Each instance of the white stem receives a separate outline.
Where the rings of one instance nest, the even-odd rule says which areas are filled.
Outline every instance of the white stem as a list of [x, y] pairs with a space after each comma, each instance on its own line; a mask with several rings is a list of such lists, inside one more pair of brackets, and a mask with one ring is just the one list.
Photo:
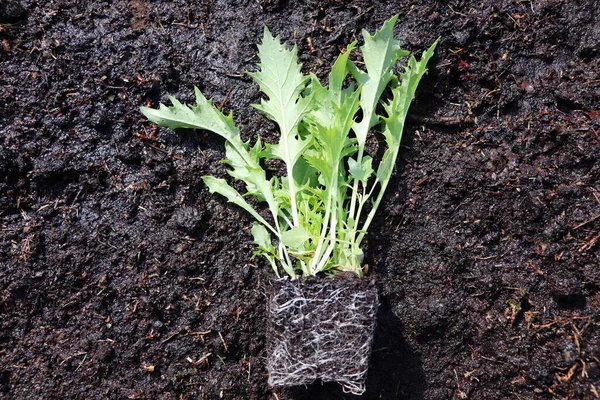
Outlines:
[[326, 210], [320, 235], [318, 244], [313, 258], [311, 261], [310, 270], [311, 268], [311, 275], [317, 272], [317, 268], [318, 262], [321, 257], [321, 252], [323, 248], [323, 244], [327, 241], [326, 235], [327, 233], [327, 229], [329, 225], [329, 220], [331, 212], [331, 204], [332, 200], [331, 196], [328, 196], [328, 200], [326, 206]]
[[337, 231], [337, 211], [338, 203], [337, 205], [338, 191], [338, 180], [339, 160], [332, 171], [333, 175], [330, 187], [330, 205], [329, 209], [331, 217], [329, 231], [329, 245], [326, 250], [320, 258], [319, 262], [316, 267], [314, 272], [320, 272], [325, 266], [335, 246]]

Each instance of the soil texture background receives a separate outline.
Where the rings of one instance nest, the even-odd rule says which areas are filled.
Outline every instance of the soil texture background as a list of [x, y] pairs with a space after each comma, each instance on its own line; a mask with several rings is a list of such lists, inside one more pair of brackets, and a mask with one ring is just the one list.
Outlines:
[[256, 47], [265, 24], [289, 44], [297, 44], [304, 70], [325, 79], [334, 58], [366, 28], [371, 33], [393, 14], [401, 15], [395, 32], [405, 48], [419, 54], [438, 37], [442, 38], [410, 112], [399, 163], [365, 247], [366, 261], [377, 280], [382, 299], [365, 399], [600, 399], [600, 2], [548, 0], [414, 1], [267, 0], [243, 1], [149, 1], [3, 0], [0, 4], [0, 399], [351, 399], [335, 384], [319, 384], [291, 390], [269, 389], [265, 367], [265, 292], [273, 273], [259, 259], [252, 259], [251, 218], [219, 197], [211, 195], [200, 179], [205, 173], [225, 177], [223, 141], [204, 132], [156, 130], [139, 112], [139, 107], [165, 101], [168, 93], [191, 103], [195, 84], [222, 109], [232, 111], [245, 139], [276, 140], [273, 126], [250, 107], [261, 99], [258, 89], [243, 72], [256, 69]]

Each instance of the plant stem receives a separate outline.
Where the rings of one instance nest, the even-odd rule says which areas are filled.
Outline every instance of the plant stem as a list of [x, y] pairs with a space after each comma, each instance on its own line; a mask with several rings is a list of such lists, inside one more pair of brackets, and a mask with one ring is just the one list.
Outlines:
[[[329, 187], [330, 194], [329, 201], [330, 205], [327, 210], [330, 212], [329, 245], [319, 261], [315, 269], [315, 272], [320, 272], [325, 266], [329, 259], [330, 254], [333, 252], [337, 237], [337, 210], [338, 206], [337, 202], [338, 196], [338, 171], [340, 162], [338, 157], [332, 170], [332, 181]], [[325, 226], [326, 221], [325, 219], [324, 224]]]
[[[378, 182], [381, 186], [376, 199], [365, 221], [365, 222], [360, 230], [361, 232], [356, 240], [356, 245], [359, 247], [373, 219], [381, 201], [384, 195], [388, 184], [390, 180], [389, 177], [383, 183], [378, 180], [374, 183], [369, 195], [369, 198]], [[394, 166], [397, 157], [398, 151], [393, 156], [393, 164]]]

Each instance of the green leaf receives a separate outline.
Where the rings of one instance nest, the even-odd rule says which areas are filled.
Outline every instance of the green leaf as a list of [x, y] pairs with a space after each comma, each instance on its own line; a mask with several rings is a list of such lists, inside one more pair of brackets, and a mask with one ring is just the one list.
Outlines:
[[340, 55], [334, 64], [328, 78], [329, 78], [329, 83], [328, 88], [332, 97], [338, 106], [342, 103], [344, 92], [342, 88], [345, 80], [350, 70], [349, 57], [351, 53], [355, 48], [357, 44], [356, 40], [346, 47], [346, 52]]
[[261, 249], [265, 251], [274, 253], [275, 249], [271, 241], [271, 237], [267, 229], [262, 225], [254, 222], [251, 230], [252, 236], [253, 234], [255, 244]]
[[[352, 271], [361, 276], [363, 255], [360, 244], [383, 197], [398, 155], [405, 118], [420, 80], [426, 71], [426, 65], [433, 54], [437, 41], [424, 53], [420, 60], [410, 56], [402, 73], [395, 75], [394, 69], [399, 58], [408, 55], [392, 34], [398, 17], [394, 16], [372, 35], [363, 30], [364, 43], [360, 48], [364, 64], [363, 71], [349, 59], [357, 45], [356, 41], [348, 45], [346, 51], [338, 56], [329, 73], [327, 86], [323, 86], [315, 74], [303, 75], [298, 60], [297, 47], [289, 48], [265, 28], [262, 42], [258, 45], [259, 69], [249, 74], [265, 95], [255, 108], [277, 124], [279, 131], [279, 142], [266, 144], [258, 137], [253, 147], [241, 139], [238, 127], [234, 124], [232, 114], [224, 115], [195, 87], [196, 105], [186, 105], [169, 96], [172, 106], [160, 104], [158, 109], [140, 108], [143, 114], [158, 125], [173, 129], [184, 128], [201, 129], [216, 133], [225, 139], [225, 162], [230, 176], [245, 183], [246, 192], [241, 194], [223, 179], [207, 176], [203, 178], [210, 191], [219, 194], [251, 214], [255, 220], [251, 231], [257, 249], [255, 255], [263, 255], [278, 276], [282, 271], [293, 279], [299, 275], [334, 274], [338, 271]], [[378, 126], [387, 146], [375, 172], [373, 158], [365, 153], [366, 137]], [[247, 201], [245, 195], [266, 203], [273, 219], [269, 222]], [[278, 175], [279, 162], [271, 159], [282, 160], [286, 170]], [[382, 95], [387, 89], [391, 94], [390, 100], [382, 101]]]
[[279, 277], [279, 273], [276, 262], [276, 250], [271, 241], [271, 237], [269, 233], [266, 228], [262, 225], [258, 223], [254, 222], [251, 231], [254, 239], [254, 243], [256, 244], [258, 249], [255, 253], [255, 255], [263, 255], [269, 262], [277, 276]]
[[398, 15], [396, 15], [383, 23], [383, 27], [371, 36], [368, 31], [363, 29], [362, 32], [365, 43], [361, 48], [365, 65], [369, 76], [381, 76], [381, 81], [387, 83], [391, 79], [393, 74], [391, 68], [399, 58], [410, 54], [408, 51], [401, 49], [398, 40], [393, 39], [393, 29], [398, 19]]
[[278, 234], [276, 230], [249, 204], [245, 200], [242, 196], [223, 179], [216, 178], [211, 176], [203, 176], [203, 180], [211, 193], [217, 193], [227, 198], [228, 201], [239, 206], [248, 212], [258, 221], [274, 233]]
[[161, 103], [158, 110], [142, 107], [142, 113], [160, 126], [164, 126], [172, 129], [181, 128], [188, 128], [208, 130], [218, 134], [226, 140], [225, 146], [227, 159], [226, 163], [231, 166], [230, 175], [245, 182], [248, 194], [256, 196], [260, 201], [266, 201], [272, 214], [276, 216], [280, 207], [272, 194], [271, 185], [267, 180], [265, 171], [260, 165], [260, 157], [263, 151], [260, 139], [250, 151], [247, 144], [242, 141], [239, 135], [239, 129], [235, 125], [231, 114], [225, 117], [195, 86], [196, 106], [192, 107], [181, 103], [176, 99], [168, 96], [174, 106], [168, 107]]
[[378, 167], [376, 175], [379, 182], [386, 182], [390, 179], [393, 169], [393, 164], [394, 160], [392, 156], [392, 151], [389, 149], [387, 149], [382, 157], [382, 159]]
[[294, 176], [294, 179], [298, 186], [303, 187], [301, 186], [315, 187], [317, 184], [317, 170], [313, 167], [304, 159], [300, 158], [296, 164], [293, 172]]
[[381, 186], [373, 205], [361, 229], [361, 232], [356, 240], [356, 246], [360, 244], [366, 233], [381, 201], [392, 173], [398, 155], [405, 119], [419, 83], [426, 71], [426, 65], [432, 56], [439, 41], [439, 38], [428, 50], [423, 53], [420, 61], [416, 61], [415, 57], [410, 57], [404, 72], [400, 74], [401, 80], [399, 86], [392, 89], [392, 99], [389, 103], [384, 105], [387, 116], [381, 117], [384, 121], [385, 125], [383, 132], [388, 148], [384, 154], [377, 171], [377, 179]]
[[383, 132], [388, 148], [384, 154], [382, 161], [378, 169], [377, 176], [379, 181], [386, 183], [390, 177], [399, 152], [399, 148], [405, 121], [409, 108], [419, 83], [426, 71], [426, 66], [429, 60], [432, 56], [439, 39], [423, 54], [420, 61], [416, 61], [415, 57], [411, 56], [406, 67], [404, 72], [400, 74], [401, 80], [400, 85], [392, 89], [392, 98], [390, 102], [384, 105], [388, 117], [383, 117], [385, 125]]
[[167, 127], [171, 129], [184, 128], [209, 130], [216, 133], [230, 141], [236, 141], [235, 137], [239, 137], [239, 130], [233, 122], [233, 118], [231, 113], [227, 116], [220, 112], [210, 101], [206, 99], [197, 87], [195, 86], [196, 106], [192, 107], [182, 104], [175, 97], [167, 96], [174, 106], [168, 107], [163, 104], [160, 105], [158, 110], [145, 107], [141, 107], [140, 110], [149, 120], [160, 126]]
[[268, 96], [268, 100], [262, 99], [261, 104], [253, 106], [279, 125], [281, 136], [280, 144], [273, 146], [273, 154], [288, 164], [292, 166], [308, 145], [309, 140], [303, 140], [298, 137], [298, 125], [301, 119], [311, 109], [311, 97], [302, 97], [300, 93], [304, 90], [309, 77], [301, 74], [301, 66], [298, 62], [297, 51], [297, 45], [290, 51], [280, 41], [279, 35], [274, 38], [265, 26], [262, 43], [258, 46], [260, 63], [260, 71], [247, 73], [259, 86], [262, 92]]
[[295, 126], [310, 103], [309, 99], [301, 98], [300, 94], [304, 89], [309, 77], [301, 74], [301, 66], [298, 62], [297, 51], [297, 45], [290, 52], [280, 41], [279, 35], [274, 38], [265, 26], [262, 43], [258, 45], [260, 64], [260, 71], [247, 73], [259, 84], [261, 91], [267, 95], [269, 99], [256, 106], [262, 112], [275, 122], [288, 126]]
[[357, 161], [352, 158], [348, 158], [349, 172], [354, 179], [364, 182], [366, 182], [373, 172], [372, 163], [372, 157], [368, 156], [364, 156], [362, 161], [362, 165], [359, 165]]
[[356, 68], [350, 68], [355, 78], [363, 87], [361, 97], [361, 107], [363, 111], [363, 118], [360, 122], [356, 124], [355, 130], [359, 145], [360, 146], [364, 145], [369, 130], [380, 122], [375, 110], [383, 91], [394, 76], [392, 69], [399, 58], [410, 54], [406, 51], [401, 49], [397, 40], [393, 39], [393, 29], [396, 23], [398, 16], [396, 15], [384, 23], [383, 27], [372, 36], [365, 30], [362, 31], [365, 42], [361, 49], [367, 72], [365, 75]]
[[298, 249], [310, 238], [310, 234], [301, 226], [295, 226], [289, 230], [282, 233], [281, 238], [284, 245], [292, 249]]
[[312, 109], [312, 96], [304, 97], [300, 94], [305, 88], [309, 77], [301, 74], [301, 66], [298, 62], [296, 45], [290, 52], [280, 41], [279, 35], [274, 38], [265, 26], [262, 43], [258, 46], [260, 63], [260, 70], [249, 74], [268, 98], [261, 100], [261, 104], [253, 106], [279, 125], [280, 133], [280, 143], [271, 146], [272, 155], [282, 160], [286, 166], [288, 187], [290, 192], [290, 206], [294, 225], [298, 225], [297, 196], [298, 189], [293, 175], [295, 164], [303, 152], [308, 148], [312, 141], [310, 137], [301, 138], [298, 134], [298, 127], [304, 115]]

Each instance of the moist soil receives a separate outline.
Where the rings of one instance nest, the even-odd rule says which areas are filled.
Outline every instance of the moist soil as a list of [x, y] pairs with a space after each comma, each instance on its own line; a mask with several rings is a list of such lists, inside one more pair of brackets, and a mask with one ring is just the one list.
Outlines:
[[316, 383], [303, 389], [269, 389], [266, 370], [266, 284], [274, 274], [260, 259], [252, 259], [251, 218], [219, 197], [211, 195], [200, 179], [206, 173], [226, 178], [222, 140], [203, 132], [158, 130], [139, 113], [139, 105], [156, 105], [170, 94], [191, 103], [195, 84], [223, 110], [232, 111], [245, 139], [275, 141], [274, 126], [249, 107], [262, 96], [244, 72], [256, 69], [257, 47], [264, 25], [298, 47], [303, 69], [324, 79], [335, 56], [365, 28], [371, 33], [393, 14], [400, 14], [396, 35], [407, 49], [419, 53], [440, 36], [441, 41], [415, 99], [405, 131], [401, 158], [365, 247], [365, 260], [379, 287], [381, 303], [364, 399], [597, 399], [600, 393], [600, 1], [334, 1], [150, 1], [2, 0], [0, 11], [0, 398], [17, 399], [351, 399], [338, 385]]

